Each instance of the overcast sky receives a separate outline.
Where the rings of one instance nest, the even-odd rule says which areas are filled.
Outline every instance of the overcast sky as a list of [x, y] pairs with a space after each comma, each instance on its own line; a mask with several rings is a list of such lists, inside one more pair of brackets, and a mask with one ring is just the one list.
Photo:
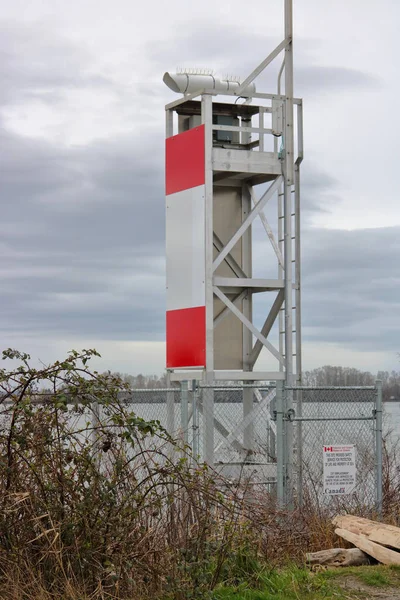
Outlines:
[[[1, 234], [1, 346], [22, 349], [47, 362], [60, 357], [70, 348], [96, 347], [103, 356], [101, 367], [132, 373], [161, 373], [164, 367], [165, 260], [164, 255], [164, 104], [175, 97], [162, 83], [163, 72], [181, 66], [201, 66], [244, 77], [282, 40], [282, 0], [225, 0], [196, 3], [180, 0], [141, 2], [134, 0], [31, 0], [2, 1], [0, 28], [0, 184], [2, 205]], [[330, 363], [376, 370], [397, 368], [400, 348], [400, 240], [400, 212], [398, 174], [400, 124], [397, 106], [399, 89], [397, 35], [400, 16], [399, 0], [295, 0], [295, 94], [304, 98], [305, 144], [306, 156], [303, 172], [303, 312], [304, 368]], [[279, 63], [259, 81], [258, 89], [270, 92]]]

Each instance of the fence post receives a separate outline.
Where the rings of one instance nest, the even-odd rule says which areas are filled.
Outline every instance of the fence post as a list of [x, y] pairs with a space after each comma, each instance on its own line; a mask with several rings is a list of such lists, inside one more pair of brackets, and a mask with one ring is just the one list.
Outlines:
[[[202, 387], [203, 425], [203, 446], [204, 460], [209, 466], [214, 467], [214, 387]], [[212, 380], [206, 380], [206, 384], [212, 383]]]
[[[166, 423], [166, 428], [169, 435], [173, 437], [175, 433], [175, 393], [174, 388], [171, 387], [171, 375], [169, 371], [167, 371], [167, 389], [168, 387], [166, 402], [166, 410], [167, 414]], [[172, 458], [173, 450], [173, 444], [169, 444], [169, 454]]]
[[193, 432], [192, 441], [192, 451], [194, 460], [197, 462], [199, 455], [199, 421], [197, 401], [198, 388], [196, 380], [192, 380], [192, 428]]
[[383, 442], [382, 437], [382, 381], [378, 380], [376, 382], [376, 394], [375, 417], [375, 431], [376, 437], [375, 441], [376, 447], [376, 506], [379, 517], [382, 518], [382, 472], [383, 468], [382, 449]]
[[283, 389], [283, 407], [284, 413], [283, 417], [284, 439], [284, 462], [285, 492], [285, 508], [289, 510], [293, 510], [293, 476], [294, 454], [294, 424], [292, 419], [294, 415], [293, 402], [293, 389], [288, 389], [284, 382]]
[[[296, 453], [297, 475], [297, 501], [299, 508], [303, 508], [303, 442], [302, 425], [302, 421], [298, 421], [296, 427]], [[296, 390], [296, 417], [301, 418], [302, 416], [302, 390]]]
[[188, 381], [181, 381], [181, 427], [183, 440], [186, 445], [188, 441], [188, 418], [189, 414], [188, 407], [188, 399], [189, 401], [188, 394], [189, 396], [188, 387]]
[[277, 474], [277, 503], [279, 508], [285, 508], [285, 447], [286, 445], [284, 437], [284, 415], [283, 392], [283, 381], [276, 381], [276, 440]]

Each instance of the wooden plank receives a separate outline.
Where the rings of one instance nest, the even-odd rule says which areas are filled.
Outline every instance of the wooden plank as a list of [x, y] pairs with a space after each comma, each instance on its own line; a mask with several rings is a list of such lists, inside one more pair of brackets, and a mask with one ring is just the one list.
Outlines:
[[367, 536], [369, 540], [383, 545], [392, 547], [400, 550], [400, 528], [390, 525], [351, 515], [336, 516], [332, 522], [336, 526], [356, 534], [361, 534]]
[[386, 530], [382, 529], [378, 529], [374, 531], [368, 536], [371, 541], [378, 543], [385, 546], [389, 546], [396, 549], [400, 549], [400, 532], [390, 532]]
[[396, 552], [369, 540], [368, 538], [362, 535], [358, 535], [349, 531], [338, 528], [334, 530], [338, 536], [353, 544], [361, 550], [374, 558], [378, 561], [386, 565], [400, 565], [400, 553]]

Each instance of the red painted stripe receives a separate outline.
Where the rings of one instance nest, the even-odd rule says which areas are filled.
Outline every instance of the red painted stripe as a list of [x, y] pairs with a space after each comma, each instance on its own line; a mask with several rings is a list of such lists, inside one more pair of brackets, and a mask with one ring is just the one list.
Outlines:
[[167, 368], [192, 367], [199, 366], [204, 367], [206, 354], [205, 348], [206, 344], [205, 311], [205, 306], [199, 307], [167, 311], [166, 318], [167, 360]]
[[171, 194], [201, 185], [205, 184], [205, 140], [204, 125], [188, 130], [188, 131], [166, 139], [166, 195]]

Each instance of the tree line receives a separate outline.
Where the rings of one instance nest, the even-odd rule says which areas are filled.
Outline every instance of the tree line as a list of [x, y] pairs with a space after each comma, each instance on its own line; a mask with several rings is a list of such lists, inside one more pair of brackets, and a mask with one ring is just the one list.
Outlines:
[[[375, 374], [355, 368], [326, 365], [303, 373], [302, 384], [306, 386], [367, 386], [374, 385], [377, 379], [382, 380], [383, 386], [383, 398], [386, 402], [391, 399], [400, 401], [400, 371], [380, 371]], [[156, 375], [146, 375], [140, 374], [136, 375], [116, 373], [117, 375], [133, 389], [158, 389], [167, 387], [167, 382], [166, 373], [160, 376]]]

